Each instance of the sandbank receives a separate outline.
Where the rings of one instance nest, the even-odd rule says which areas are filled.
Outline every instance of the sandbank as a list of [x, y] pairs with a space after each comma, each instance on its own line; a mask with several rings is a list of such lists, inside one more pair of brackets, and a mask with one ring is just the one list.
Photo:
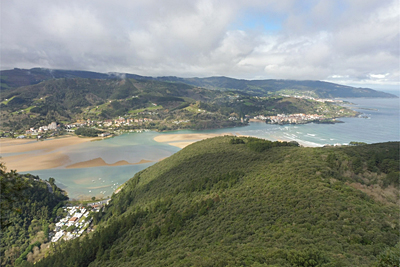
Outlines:
[[143, 159], [136, 163], [130, 163], [124, 160], [118, 161], [114, 163], [110, 164], [105, 162], [101, 157], [93, 159], [86, 161], [80, 162], [66, 166], [65, 168], [69, 169], [74, 168], [88, 168], [92, 167], [109, 166], [114, 166], [133, 165], [142, 164], [151, 162], [153, 161], [145, 160]]
[[3, 156], [2, 160], [5, 164], [6, 168], [9, 170], [16, 170], [19, 172], [23, 172], [36, 170], [56, 168], [62, 166], [71, 162], [68, 156], [59, 151], [54, 151], [60, 148], [79, 144], [98, 139], [99, 138], [82, 138], [75, 136], [64, 136], [56, 138], [40, 141], [35, 141], [35, 139], [14, 139], [4, 138], [0, 139], [0, 155], [4, 153], [17, 153], [32, 152], [30, 153], [8, 156]]
[[5, 153], [19, 153], [32, 151], [37, 150], [42, 150], [45, 152], [50, 152], [54, 150], [62, 147], [74, 145], [83, 143], [99, 139], [100, 138], [83, 138], [75, 136], [68, 136], [62, 137], [46, 140], [40, 141], [35, 141], [35, 139], [18, 139], [0, 138], [0, 154]]
[[188, 141], [186, 142], [176, 142], [168, 143], [169, 145], [178, 147], [182, 149], [191, 144], [197, 141]]
[[41, 154], [42, 153], [36, 154], [24, 154], [5, 157], [1, 159], [5, 164], [7, 170], [16, 170], [19, 172], [23, 172], [36, 170], [56, 168], [64, 165], [69, 163], [70, 161], [69, 157], [61, 152], [53, 152], [55, 153]]
[[190, 140], [195, 141], [201, 140], [214, 137], [228, 135], [233, 135], [230, 133], [224, 133], [218, 134], [214, 133], [211, 133], [207, 134], [165, 134], [154, 137], [155, 142], [167, 142], [188, 141]]
[[[216, 134], [211, 133], [209, 134], [165, 134], [154, 137], [154, 140], [158, 142], [167, 143], [172, 146], [175, 146], [183, 149], [185, 147], [197, 141], [205, 139], [214, 137], [227, 135], [232, 136], [232, 133], [228, 133]], [[316, 143], [305, 141], [279, 136], [272, 136], [272, 139], [279, 141], [297, 141], [301, 146], [308, 147], [316, 147], [323, 146]], [[248, 135], [242, 135], [238, 133], [234, 133], [238, 137], [252, 137]]]

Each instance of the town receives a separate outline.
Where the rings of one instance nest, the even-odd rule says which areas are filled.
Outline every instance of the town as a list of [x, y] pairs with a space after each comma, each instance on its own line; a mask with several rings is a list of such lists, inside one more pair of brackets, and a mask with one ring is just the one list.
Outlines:
[[51, 242], [56, 242], [61, 239], [66, 240], [70, 240], [79, 237], [86, 231], [88, 232], [91, 231], [90, 225], [92, 221], [92, 216], [94, 212], [98, 212], [111, 200], [109, 199], [107, 200], [91, 203], [85, 207], [81, 205], [79, 206], [74, 206], [62, 207], [64, 217], [61, 218], [55, 225], [53, 232], [49, 233], [49, 237], [51, 238]]
[[[334, 103], [343, 103], [343, 100], [336, 99], [322, 98], [318, 98], [311, 96], [304, 95], [290, 94], [280, 94], [281, 96], [286, 97], [290, 97], [304, 99], [312, 100], [323, 103], [327, 102]], [[314, 92], [308, 91], [302, 93], [307, 93], [311, 94]]]
[[266, 123], [275, 124], [302, 124], [311, 122], [322, 121], [327, 119], [322, 115], [297, 113], [299, 114], [277, 114], [277, 116], [266, 116], [260, 115], [253, 118], [256, 120], [262, 120], [266, 122]]
[[[44, 139], [61, 135], [64, 133], [72, 133], [81, 127], [90, 127], [95, 128], [103, 132], [98, 134], [99, 137], [107, 137], [111, 135], [107, 130], [112, 130], [110, 131], [117, 134], [122, 127], [136, 126], [137, 129], [130, 129], [129, 132], [137, 132], [150, 131], [146, 128], [142, 128], [139, 126], [147, 126], [144, 124], [153, 121], [153, 120], [149, 118], [133, 119], [127, 119], [123, 117], [119, 117], [119, 118], [112, 120], [97, 121], [88, 119], [84, 121], [79, 121], [74, 123], [63, 125], [52, 122], [48, 125], [41, 126], [37, 128], [32, 127], [25, 131], [25, 134], [20, 134], [15, 137], [18, 139], [32, 138], [39, 139]], [[3, 137], [13, 137], [14, 132], [4, 132]], [[177, 124], [184, 122], [189, 122], [186, 120], [184, 121], [173, 121]]]

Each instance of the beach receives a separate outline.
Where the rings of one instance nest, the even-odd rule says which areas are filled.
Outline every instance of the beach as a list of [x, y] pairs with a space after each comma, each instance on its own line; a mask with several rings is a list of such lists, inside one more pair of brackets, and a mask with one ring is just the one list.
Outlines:
[[36, 141], [36, 139], [20, 139], [0, 138], [0, 155], [7, 153], [21, 153], [38, 150], [42, 150], [45, 152], [50, 152], [54, 150], [59, 148], [68, 146], [75, 145], [96, 140], [101, 140], [101, 138], [83, 138], [76, 136], [64, 136], [56, 138], [48, 139], [40, 141]]
[[101, 158], [100, 157], [91, 160], [80, 162], [66, 166], [65, 168], [69, 169], [74, 168], [87, 168], [91, 167], [110, 166], [117, 166], [132, 165], [143, 164], [152, 162], [153, 161], [143, 159], [136, 163], [130, 163], [125, 160], [121, 160], [111, 164], [107, 163]]
[[[197, 134], [169, 134], [159, 135], [154, 138], [155, 141], [163, 143], [168, 143], [168, 145], [174, 146], [178, 147], [182, 149], [191, 144], [198, 141], [209, 138], [220, 136], [224, 136], [226, 135], [233, 136], [233, 133], [223, 133], [219, 134], [215, 133], [203, 134]], [[309, 142], [299, 140], [295, 140], [302, 146], [307, 147], [315, 147], [319, 145]], [[276, 136], [275, 139], [279, 141], [287, 141], [289, 142], [294, 140], [283, 136]], [[234, 133], [238, 137], [251, 137], [248, 135], [243, 135], [239, 133]]]
[[18, 172], [22, 172], [49, 169], [61, 167], [65, 166], [67, 169], [96, 167], [107, 166], [116, 166], [133, 165], [149, 163], [151, 161], [143, 159], [138, 162], [132, 163], [122, 160], [112, 163], [107, 163], [100, 157], [93, 159], [72, 164], [70, 164], [72, 161], [68, 155], [63, 152], [63, 148], [64, 148], [102, 139], [103, 138], [83, 138], [75, 136], [64, 136], [62, 137], [40, 141], [36, 141], [35, 139], [14, 139], [4, 138], [0, 139], [0, 155], [2, 156], [1, 161], [5, 163], [7, 170], [17, 170]]
[[[22, 172], [59, 168], [71, 169], [107, 166], [113, 167], [117, 166], [132, 165], [149, 163], [153, 161], [143, 159], [138, 162], [129, 162], [126, 160], [121, 160], [114, 162], [106, 162], [103, 158], [99, 157], [79, 162], [73, 161], [66, 153], [69, 147], [97, 140], [101, 140], [101, 138], [83, 138], [71, 135], [40, 141], [33, 139], [14, 139], [4, 138], [0, 139], [0, 150], [1, 160], [5, 165], [8, 170], [15, 170]], [[154, 137], [154, 141], [167, 144], [182, 149], [193, 143], [204, 139], [227, 135], [233, 136], [233, 133], [189, 133], [187, 134], [161, 134]], [[300, 143], [304, 146], [310, 146], [310, 144]], [[238, 132], [236, 136], [241, 136]]]
[[[69, 146], [77, 145], [99, 139], [97, 138], [82, 138], [75, 136], [64, 136], [62, 137], [39, 141], [34, 140], [36, 139], [14, 139], [4, 138], [0, 139], [0, 155], [2, 156], [1, 161], [5, 163], [7, 170], [16, 170], [20, 172], [56, 168], [62, 166], [71, 162], [70, 158], [61, 151], [55, 151]], [[12, 153], [12, 155], [7, 155], [8, 153]]]
[[155, 142], [168, 143], [168, 146], [169, 145], [178, 147], [182, 149], [187, 146], [193, 143], [204, 139], [211, 138], [219, 136], [229, 135], [232, 136], [232, 133], [210, 133], [206, 134], [198, 133], [195, 133], [191, 134], [164, 134], [154, 137]]

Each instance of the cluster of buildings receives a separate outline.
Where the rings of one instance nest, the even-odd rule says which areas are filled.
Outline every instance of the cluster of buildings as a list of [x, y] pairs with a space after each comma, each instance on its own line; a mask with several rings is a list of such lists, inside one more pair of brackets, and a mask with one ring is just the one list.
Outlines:
[[42, 133], [44, 133], [48, 131], [53, 131], [57, 132], [61, 126], [56, 123], [56, 122], [51, 122], [49, 125], [45, 125], [40, 127], [37, 129], [36, 129], [33, 127], [26, 131], [25, 133], [28, 135], [38, 135]]
[[150, 118], [136, 118], [138, 119], [129, 118], [119, 117], [115, 119], [110, 119], [102, 121], [94, 121], [89, 119], [85, 121], [71, 124], [65, 125], [65, 129], [68, 131], [73, 132], [74, 127], [75, 128], [87, 126], [88, 127], [92, 126], [103, 127], [110, 127], [115, 126], [113, 127], [129, 126], [135, 124], [133, 123], [139, 124], [147, 122], [151, 122], [154, 120]]
[[291, 97], [305, 99], [315, 100], [314, 101], [325, 103], [323, 102], [335, 102], [339, 103], [344, 101], [341, 100], [331, 99], [315, 98], [310, 96], [298, 95], [291, 95], [279, 94], [282, 96], [287, 97]]
[[177, 121], [173, 121], [174, 124], [187, 123], [191, 121], [189, 120], [181, 120]]
[[[90, 215], [90, 211], [84, 207], [80, 206], [73, 206], [71, 207], [66, 207], [62, 208], [68, 213], [65, 217], [60, 219], [55, 225], [55, 228], [53, 232], [48, 235], [53, 238], [51, 238], [51, 242], [56, 242], [62, 238], [65, 240], [69, 240], [74, 239], [82, 235], [84, 231], [88, 229], [92, 219]], [[94, 202], [86, 205], [91, 208], [91, 212], [99, 212], [104, 206], [108, 204], [111, 199], [108, 199], [97, 202]], [[119, 193], [118, 189], [116, 193]]]
[[[82, 234], [89, 226], [92, 220], [90, 217], [88, 220], [89, 212], [85, 207], [73, 206], [75, 207], [67, 207], [63, 209], [67, 212], [67, 216], [61, 219], [57, 222], [55, 226], [54, 233], [49, 234], [52, 235], [51, 242], [56, 242], [62, 238], [65, 240], [68, 240], [76, 238], [82, 235]], [[68, 231], [72, 225], [73, 230]]]
[[286, 123], [293, 124], [306, 123], [312, 121], [321, 120], [326, 118], [322, 115], [314, 114], [307, 114], [299, 113], [297, 114], [277, 114], [277, 116], [265, 116], [261, 115], [254, 117], [254, 119], [259, 120], [264, 120], [268, 123], [275, 124], [288, 124]]
[[115, 127], [128, 126], [129, 126], [133, 123], [141, 124], [141, 123], [145, 122], [149, 122], [153, 121], [152, 119], [148, 118], [142, 118], [134, 119], [130, 118], [126, 119], [122, 117], [118, 117], [120, 118], [113, 120], [115, 121], [108, 121], [104, 123], [104, 126], [111, 126], [114, 124]]

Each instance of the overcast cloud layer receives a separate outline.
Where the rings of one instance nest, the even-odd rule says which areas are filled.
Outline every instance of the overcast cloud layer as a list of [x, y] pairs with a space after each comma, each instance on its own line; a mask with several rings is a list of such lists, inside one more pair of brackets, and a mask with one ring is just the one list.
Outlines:
[[87, 70], [102, 72], [125, 72], [151, 76], [164, 76], [173, 75], [183, 77], [225, 76], [249, 79], [303, 79], [326, 80], [345, 84], [360, 85], [399, 86], [399, 45], [400, 9], [398, 0], [307, 0], [222, 0], [216, 1], [202, 0], [180, 1], [126, 0], [43, 1], [19, 0], [15, 1], [1, 1], [1, 69], [42, 67], [47, 68]]

